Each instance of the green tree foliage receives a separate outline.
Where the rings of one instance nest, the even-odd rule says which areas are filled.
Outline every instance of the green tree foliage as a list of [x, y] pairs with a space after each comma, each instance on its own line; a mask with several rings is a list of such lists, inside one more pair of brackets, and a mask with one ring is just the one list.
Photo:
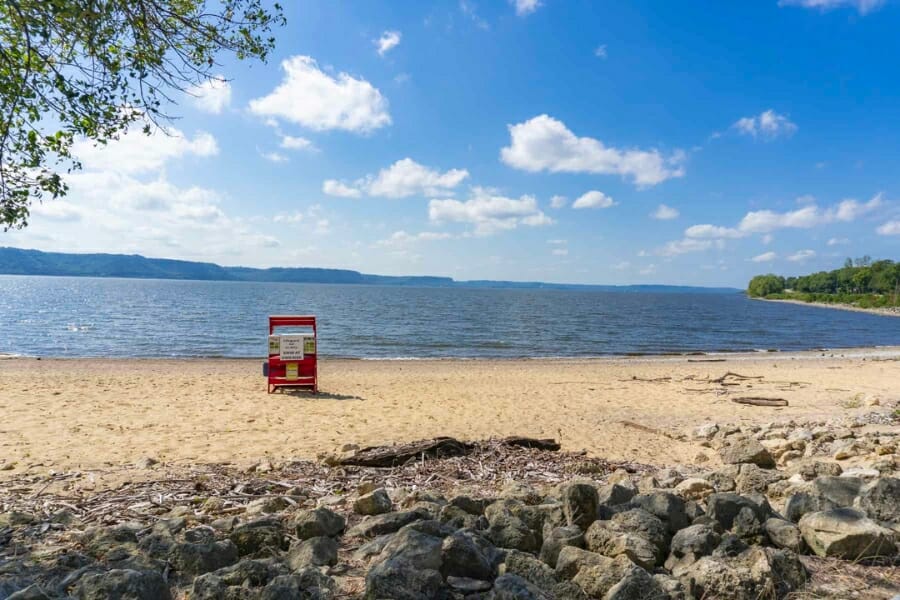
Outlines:
[[764, 297], [773, 294], [777, 294], [783, 292], [785, 288], [785, 278], [771, 274], [755, 276], [750, 282], [748, 286], [748, 294], [753, 297]]
[[266, 59], [274, 44], [270, 29], [285, 22], [279, 4], [266, 8], [261, 0], [0, 0], [0, 225], [5, 229], [26, 227], [30, 202], [47, 196], [57, 198], [68, 191], [60, 172], [80, 168], [77, 158], [70, 155], [73, 142], [81, 136], [101, 144], [118, 137], [134, 123], [142, 124], [145, 133], [169, 117], [164, 107], [172, 102], [175, 94], [211, 78], [219, 53], [231, 53], [239, 59]]
[[[855, 260], [848, 259], [842, 268], [831, 271], [823, 271], [804, 276], [782, 278], [772, 275], [762, 275], [753, 278], [748, 287], [748, 295], [755, 297], [775, 296], [785, 291], [802, 294], [803, 299], [818, 301], [832, 301], [858, 303], [862, 301], [874, 305], [900, 305], [900, 263], [889, 260], [873, 261], [870, 257], [866, 256]], [[781, 283], [781, 289], [777, 289], [779, 279]]]

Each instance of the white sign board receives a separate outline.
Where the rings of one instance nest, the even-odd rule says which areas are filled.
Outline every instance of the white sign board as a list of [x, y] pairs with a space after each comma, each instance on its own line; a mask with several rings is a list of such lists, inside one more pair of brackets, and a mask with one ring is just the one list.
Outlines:
[[304, 360], [304, 340], [305, 336], [301, 334], [282, 334], [280, 342], [280, 356], [281, 360]]

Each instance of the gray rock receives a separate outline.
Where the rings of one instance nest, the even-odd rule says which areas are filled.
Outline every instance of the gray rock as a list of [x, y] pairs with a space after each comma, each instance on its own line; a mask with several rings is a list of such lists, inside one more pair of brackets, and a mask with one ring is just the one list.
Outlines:
[[636, 506], [657, 517], [665, 523], [669, 532], [673, 534], [688, 525], [689, 521], [686, 512], [684, 499], [672, 492], [653, 492], [635, 496], [631, 501], [632, 505]]
[[616, 514], [611, 520], [618, 530], [638, 535], [648, 540], [658, 549], [660, 556], [664, 557], [668, 551], [670, 536], [666, 525], [660, 518], [641, 508], [636, 508]]
[[546, 592], [551, 594], [558, 581], [554, 570], [531, 554], [513, 550], [507, 553], [502, 564], [499, 565], [498, 571], [500, 575], [511, 573], [519, 576]]
[[586, 483], [572, 483], [562, 486], [560, 494], [563, 512], [568, 525], [575, 525], [583, 531], [597, 519], [599, 500], [598, 492], [594, 486]]
[[466, 594], [470, 594], [474, 593], [487, 591], [491, 589], [492, 583], [488, 581], [474, 579], [462, 577], [449, 576], [446, 580], [452, 590]]
[[180, 543], [174, 544], [169, 552], [169, 561], [178, 572], [186, 576], [194, 576], [213, 571], [233, 564], [238, 561], [238, 549], [232, 541], [228, 540], [221, 541], [208, 541], [204, 543]]
[[862, 493], [859, 499], [859, 507], [865, 511], [869, 518], [878, 521], [900, 524], [900, 479], [885, 477], [868, 486]]
[[556, 566], [558, 556], [562, 548], [566, 546], [572, 546], [583, 548], [585, 543], [583, 531], [576, 525], [552, 528], [544, 534], [540, 555], [540, 559], [552, 567]]
[[291, 545], [286, 556], [286, 561], [292, 570], [298, 570], [310, 566], [316, 567], [321, 566], [332, 566], [337, 563], [338, 543], [333, 537], [320, 536], [299, 541]]
[[605, 593], [604, 600], [668, 600], [668, 596], [653, 577], [645, 570], [636, 565], [627, 570], [620, 580]]
[[803, 552], [805, 546], [800, 529], [793, 522], [778, 518], [768, 518], [764, 524], [764, 529], [769, 539], [774, 546], [792, 551], [799, 554]]
[[763, 523], [758, 515], [758, 511], [754, 508], [745, 506], [740, 509], [733, 522], [732, 528], [732, 532], [747, 543], [753, 545], [758, 545], [762, 543], [764, 538], [763, 529]]
[[669, 556], [665, 563], [665, 567], [677, 577], [686, 567], [704, 556], [710, 555], [721, 542], [721, 537], [711, 525], [692, 525], [677, 532], [672, 539]]
[[628, 502], [634, 497], [636, 492], [634, 488], [623, 485], [619, 483], [614, 483], [598, 488], [598, 503], [607, 506], [621, 505]]
[[411, 526], [406, 526], [399, 531], [386, 545], [378, 560], [382, 561], [389, 560], [409, 565], [418, 569], [427, 570], [439, 570], [442, 565], [442, 539], [416, 529]]
[[590, 598], [605, 598], [606, 594], [635, 566], [626, 556], [619, 556], [614, 560], [606, 559], [609, 562], [584, 565], [571, 580], [581, 587]]
[[287, 541], [280, 521], [273, 518], [264, 518], [240, 525], [231, 532], [229, 538], [237, 548], [240, 556], [255, 555], [270, 555], [287, 548]]
[[371, 492], [360, 496], [354, 503], [353, 508], [356, 513], [362, 515], [378, 515], [390, 512], [393, 506], [392, 502], [387, 492], [384, 488], [378, 488]]
[[518, 575], [509, 573], [501, 576], [496, 579], [492, 590], [488, 598], [492, 600], [552, 600], [554, 597], [547, 593]]
[[15, 592], [8, 596], [7, 596], [6, 600], [51, 600], [51, 596], [47, 595], [38, 584], [32, 584], [26, 588]]
[[211, 574], [228, 586], [247, 587], [260, 587], [266, 585], [270, 580], [279, 575], [286, 574], [286, 568], [278, 562], [274, 563], [267, 560], [245, 559], [233, 565], [218, 570]]
[[559, 579], [572, 579], [579, 571], [588, 566], [596, 566], [602, 570], [608, 570], [613, 563], [613, 559], [600, 554], [581, 549], [573, 546], [566, 546], [561, 549], [557, 559], [555, 570]]
[[[259, 595], [259, 600], [327, 600], [333, 597], [336, 586], [333, 580], [313, 568], [307, 568], [299, 572], [288, 575], [279, 575], [266, 585]], [[237, 598], [244, 598], [243, 594]]]
[[365, 561], [381, 553], [394, 534], [384, 534], [386, 535], [379, 536], [363, 544], [354, 551], [353, 558], [360, 561]]
[[730, 445], [722, 448], [719, 452], [722, 459], [726, 464], [741, 464], [750, 463], [765, 468], [775, 468], [775, 460], [766, 448], [758, 441], [752, 438], [740, 438], [732, 441]]
[[297, 513], [292, 522], [292, 525], [296, 532], [297, 537], [301, 539], [324, 536], [334, 537], [339, 535], [343, 532], [346, 525], [346, 519], [341, 515], [325, 507], [321, 507], [313, 510], [304, 510]]
[[486, 540], [472, 531], [460, 530], [445, 538], [442, 543], [441, 550], [441, 572], [446, 576], [453, 576], [484, 580], [492, 579], [495, 571], [494, 565], [495, 559], [494, 550]]
[[821, 557], [831, 557], [852, 560], [880, 556], [896, 556], [897, 547], [892, 538], [892, 532], [869, 519], [860, 511], [848, 508], [839, 508], [806, 514], [800, 519], [799, 526], [804, 539], [811, 550]]
[[663, 573], [658, 573], [653, 575], [653, 576], [660, 588], [665, 594], [664, 598], [668, 600], [688, 600], [682, 583], [676, 578]]
[[851, 507], [862, 489], [863, 484], [863, 480], [855, 477], [831, 476], [817, 478], [813, 483], [813, 494], [819, 496], [823, 501], [820, 505], [820, 510], [827, 510], [832, 508]]
[[450, 499], [449, 504], [462, 510], [472, 515], [479, 516], [483, 514], [486, 506], [491, 503], [487, 500], [483, 499], [474, 499], [466, 495], [459, 495]]
[[430, 515], [423, 511], [419, 510], [411, 510], [395, 512], [369, 517], [347, 531], [346, 535], [349, 537], [374, 537], [396, 532], [403, 527], [418, 520], [428, 519]]
[[726, 598], [734, 600], [755, 600], [766, 597], [780, 598], [803, 585], [806, 574], [797, 557], [788, 551], [757, 547], [753, 547], [734, 557], [703, 557], [687, 569], [681, 578], [689, 597], [704, 598]]
[[540, 546], [538, 532], [542, 526], [540, 522], [533, 523], [536, 527], [530, 527], [525, 519], [535, 521], [532, 513], [525, 511], [523, 506], [515, 501], [500, 501], [492, 504], [486, 508], [485, 512], [489, 525], [486, 535], [496, 546], [530, 552], [537, 552]]
[[738, 475], [735, 480], [737, 493], [741, 494], [754, 493], [765, 493], [770, 485], [786, 478], [783, 472], [773, 469], [763, 469], [756, 465], [757, 464], [742, 464]]
[[737, 557], [749, 548], [748, 544], [735, 534], [727, 532], [722, 535], [721, 541], [712, 554], [713, 557], [718, 558]]
[[742, 508], [747, 507], [754, 511], [758, 519], [762, 520], [767, 516], [759, 506], [748, 498], [732, 493], [717, 493], [709, 496], [707, 500], [707, 516], [717, 521], [723, 529], [731, 529], [735, 520]]
[[504, 499], [519, 501], [527, 505], [535, 505], [541, 503], [542, 499], [542, 495], [533, 486], [517, 481], [509, 481], [500, 492], [500, 497]]
[[400, 560], [386, 560], [371, 568], [366, 577], [366, 586], [365, 599], [370, 600], [379, 600], [389, 598], [393, 600], [430, 600], [440, 597], [441, 592], [445, 589], [443, 578], [437, 570], [429, 569], [421, 569]]
[[585, 536], [586, 547], [590, 550], [609, 557], [625, 556], [631, 561], [647, 569], [653, 569], [657, 564], [661, 564], [664, 553], [651, 541], [639, 534], [624, 532], [610, 521], [596, 521], [589, 529]]
[[449, 504], [442, 507], [438, 516], [438, 520], [456, 529], [467, 528], [474, 528], [477, 524], [479, 520], [479, 516], [472, 514], [453, 504]]
[[171, 598], [170, 592], [160, 573], [154, 571], [116, 570], [87, 575], [80, 579], [75, 596], [81, 600], [108, 600], [112, 599], [131, 600], [167, 600]]

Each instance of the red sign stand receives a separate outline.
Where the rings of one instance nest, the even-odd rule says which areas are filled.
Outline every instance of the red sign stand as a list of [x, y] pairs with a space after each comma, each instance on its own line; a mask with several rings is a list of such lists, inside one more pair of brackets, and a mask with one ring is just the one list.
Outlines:
[[[276, 388], [285, 387], [306, 389], [315, 394], [318, 392], [317, 377], [317, 333], [315, 316], [279, 316], [269, 316], [269, 348], [266, 372], [268, 379], [268, 392], [272, 393]], [[309, 329], [312, 333], [300, 333], [276, 334], [276, 328], [291, 327]]]

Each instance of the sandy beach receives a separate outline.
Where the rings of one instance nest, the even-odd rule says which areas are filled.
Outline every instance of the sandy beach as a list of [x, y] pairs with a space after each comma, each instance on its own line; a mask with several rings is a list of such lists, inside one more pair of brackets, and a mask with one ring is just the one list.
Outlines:
[[[658, 464], [693, 463], [703, 447], [671, 437], [706, 421], [743, 424], [803, 419], [824, 421], [871, 410], [867, 403], [895, 400], [900, 393], [900, 347], [874, 350], [710, 356], [578, 360], [380, 361], [325, 360], [320, 367], [322, 393], [316, 397], [286, 393], [267, 394], [259, 360], [137, 360], [12, 358], [0, 361], [0, 465], [3, 475], [128, 464], [147, 457], [168, 463], [229, 462], [244, 466], [260, 459], [312, 458], [346, 444], [379, 445], [445, 435], [471, 440], [510, 435], [557, 438], [565, 450], [586, 450], [590, 455]], [[735, 404], [733, 397], [756, 396], [787, 399], [790, 405], [776, 408]], [[730, 371], [749, 378], [714, 382]], [[715, 465], [715, 452], [705, 451]]]
[[900, 308], [895, 307], [877, 308], [864, 308], [848, 304], [839, 303], [807, 302], [802, 300], [786, 299], [754, 298], [752, 299], [768, 302], [774, 302], [821, 308], [850, 311], [892, 317], [900, 317]]

